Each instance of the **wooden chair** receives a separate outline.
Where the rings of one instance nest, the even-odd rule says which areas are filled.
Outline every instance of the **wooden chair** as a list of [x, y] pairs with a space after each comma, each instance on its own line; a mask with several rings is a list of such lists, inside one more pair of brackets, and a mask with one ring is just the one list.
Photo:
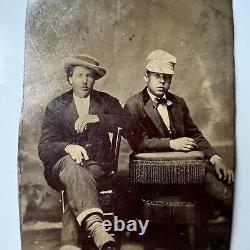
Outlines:
[[[116, 192], [114, 182], [117, 176], [118, 163], [120, 146], [121, 138], [121, 132], [122, 130], [119, 126], [113, 133], [109, 133], [109, 135], [111, 143], [110, 154], [111, 152], [112, 156], [113, 161], [109, 163], [112, 165], [112, 170], [106, 179], [105, 188], [99, 191], [99, 203], [104, 213], [104, 219], [108, 219], [112, 222], [116, 212]], [[64, 214], [67, 208], [67, 196], [66, 192], [62, 189], [61, 193], [62, 213]], [[116, 236], [114, 231], [112, 231], [108, 233], [112, 236]]]
[[143, 216], [143, 220], [148, 220], [152, 223], [171, 225], [187, 225], [188, 229], [191, 247], [195, 250], [196, 240], [196, 226], [199, 221], [199, 208], [196, 195], [193, 191], [199, 189], [199, 185], [203, 183], [205, 175], [205, 171], [207, 162], [204, 158], [204, 154], [200, 151], [193, 151], [188, 153], [180, 152], [163, 152], [130, 154], [129, 172], [130, 180], [135, 191], [140, 194], [142, 204]]

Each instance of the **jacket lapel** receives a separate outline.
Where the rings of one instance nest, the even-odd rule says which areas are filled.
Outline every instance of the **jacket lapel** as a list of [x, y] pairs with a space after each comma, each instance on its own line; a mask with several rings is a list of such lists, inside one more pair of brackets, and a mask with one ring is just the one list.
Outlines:
[[102, 104], [101, 100], [98, 95], [98, 92], [94, 90], [92, 90], [92, 92], [90, 96], [90, 103], [89, 110], [89, 114], [98, 114], [103, 113], [104, 109], [103, 105]]
[[181, 105], [180, 105], [171, 93], [168, 93], [168, 100], [169, 98], [172, 102], [172, 104], [168, 107], [171, 118], [170, 123], [171, 121], [171, 126], [174, 131], [174, 132], [178, 132], [175, 130], [181, 130], [180, 125], [183, 124], [183, 113]]
[[73, 97], [73, 92], [72, 92], [69, 98], [69, 103], [65, 109], [64, 114], [64, 118], [66, 126], [68, 127], [72, 134], [76, 134], [75, 127], [75, 121], [77, 120], [78, 116], [78, 115], [75, 103]]
[[146, 113], [152, 122], [158, 130], [162, 136], [163, 137], [165, 137], [164, 128], [163, 128], [161, 119], [159, 114], [155, 107], [154, 108], [153, 102], [150, 98], [144, 107], [144, 109]]
[[[90, 97], [89, 114], [93, 115], [100, 114], [104, 112], [104, 108], [102, 104], [101, 99], [99, 96], [97, 91], [93, 90], [92, 91]], [[98, 122], [97, 124], [93, 124], [87, 127], [87, 135], [90, 141], [92, 141], [94, 137], [98, 134], [98, 126], [99, 128]]]

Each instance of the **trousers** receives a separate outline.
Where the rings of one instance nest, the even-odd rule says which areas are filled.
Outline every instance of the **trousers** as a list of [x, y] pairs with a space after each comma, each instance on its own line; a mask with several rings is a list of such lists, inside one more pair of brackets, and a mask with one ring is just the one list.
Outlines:
[[61, 245], [74, 245], [78, 246], [78, 236], [80, 227], [87, 216], [94, 213], [103, 214], [98, 202], [98, 189], [105, 177], [106, 173], [102, 166], [96, 162], [84, 161], [82, 166], [78, 164], [72, 159], [70, 155], [66, 155], [55, 164], [49, 172], [50, 183], [53, 182], [53, 188], [59, 191], [64, 189], [66, 192], [68, 201], [66, 207], [63, 217], [61, 240]]
[[233, 185], [229, 185], [225, 182], [224, 181], [219, 179], [216, 172], [215, 171], [214, 167], [212, 165], [208, 165], [206, 171], [206, 173], [204, 183], [204, 191], [206, 196], [211, 199], [217, 202], [219, 206], [223, 209], [225, 215], [229, 216], [230, 218], [232, 214], [233, 200]]

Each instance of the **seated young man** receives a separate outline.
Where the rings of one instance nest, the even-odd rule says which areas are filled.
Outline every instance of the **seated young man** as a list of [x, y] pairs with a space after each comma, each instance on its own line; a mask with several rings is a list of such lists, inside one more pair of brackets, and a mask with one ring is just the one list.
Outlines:
[[93, 89], [95, 82], [106, 74], [106, 70], [100, 66], [98, 61], [91, 56], [79, 54], [65, 59], [65, 64], [64, 69], [67, 75], [67, 80], [73, 89], [51, 101], [47, 106], [43, 123], [39, 145], [39, 156], [45, 166], [45, 177], [49, 185], [58, 191], [65, 190], [68, 198], [68, 204], [70, 208], [70, 212], [63, 222], [63, 231], [67, 233], [69, 239], [62, 239], [62, 250], [69, 250], [82, 249], [77, 245], [76, 236], [78, 228], [74, 225], [78, 223], [78, 227], [85, 227], [87, 231], [93, 239], [98, 249], [104, 250], [114, 248], [114, 240], [102, 227], [102, 211], [98, 202], [98, 197], [97, 186], [112, 170], [107, 167], [111, 161], [110, 156], [110, 144], [108, 131], [112, 132], [118, 127], [122, 127], [124, 123], [124, 112], [118, 100], [106, 93], [98, 91]]
[[205, 188], [210, 195], [222, 204], [223, 208], [230, 213], [232, 208], [232, 188], [227, 188], [227, 184], [231, 184], [234, 179], [234, 172], [226, 166], [219, 155], [215, 151], [194, 123], [190, 115], [189, 110], [183, 98], [169, 92], [176, 62], [176, 58], [168, 52], [161, 50], [157, 50], [150, 53], [147, 58], [146, 70], [144, 75], [146, 86], [142, 91], [129, 98], [125, 105], [125, 112], [134, 119], [134, 128], [128, 139], [131, 148], [136, 152], [180, 151], [187, 152], [194, 150], [198, 150], [203, 151], [206, 158], [210, 160], [211, 164], [206, 174], [205, 181]]

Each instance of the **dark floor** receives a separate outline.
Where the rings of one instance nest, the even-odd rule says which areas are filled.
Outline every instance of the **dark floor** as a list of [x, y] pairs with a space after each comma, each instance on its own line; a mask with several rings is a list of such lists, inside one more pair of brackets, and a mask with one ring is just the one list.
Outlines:
[[[191, 250], [190, 242], [188, 232], [185, 227], [173, 228], [167, 228], [164, 226], [152, 226], [148, 228], [147, 233], [143, 236], [133, 235], [128, 233], [124, 233], [120, 236], [121, 240], [121, 250]], [[60, 246], [60, 225], [53, 223], [41, 223], [29, 223], [24, 225], [24, 229], [22, 237], [22, 250], [37, 250], [41, 249], [48, 250], [59, 250]], [[225, 250], [229, 249], [229, 242], [228, 238], [229, 232], [229, 228], [227, 224], [217, 224], [215, 225], [209, 224], [208, 241], [209, 246], [205, 249], [218, 250]]]

